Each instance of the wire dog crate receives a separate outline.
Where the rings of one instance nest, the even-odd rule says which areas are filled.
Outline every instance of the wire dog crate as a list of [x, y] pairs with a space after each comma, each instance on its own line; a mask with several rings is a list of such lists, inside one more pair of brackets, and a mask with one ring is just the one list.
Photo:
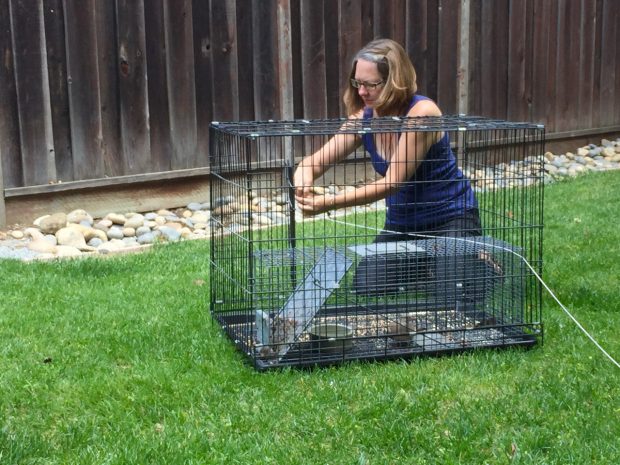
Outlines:
[[[533, 272], [542, 273], [542, 243], [544, 126], [461, 116], [424, 118], [377, 118], [370, 120], [281, 121], [213, 123], [210, 128], [211, 203], [210, 310], [213, 317], [257, 369], [334, 364], [350, 360], [402, 358], [487, 347], [532, 346], [542, 339], [541, 302], [542, 289]], [[403, 133], [416, 136], [405, 141], [430, 136], [449, 137], [451, 152], [464, 179], [475, 192], [481, 228], [463, 235], [454, 231], [418, 230], [413, 234], [393, 232], [390, 241], [377, 240], [385, 225], [386, 204], [385, 200], [304, 217], [296, 206], [293, 173], [301, 157], [319, 151], [332, 136], [342, 133], [399, 139]], [[378, 178], [362, 146], [344, 160], [329, 166], [313, 185], [315, 195], [346, 193]], [[395, 187], [395, 191], [418, 182], [414, 177]], [[416, 172], [430, 161], [420, 161]]]

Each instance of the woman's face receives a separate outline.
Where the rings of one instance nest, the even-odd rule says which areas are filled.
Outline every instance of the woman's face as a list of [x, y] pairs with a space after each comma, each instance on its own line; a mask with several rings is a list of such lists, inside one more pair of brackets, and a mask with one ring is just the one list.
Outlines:
[[[357, 90], [366, 107], [373, 107], [383, 88], [383, 79], [379, 71], [376, 63], [364, 60], [365, 59], [359, 59], [356, 65], [354, 78], [359, 84]], [[380, 85], [374, 86], [371, 84], [376, 84], [381, 83]]]

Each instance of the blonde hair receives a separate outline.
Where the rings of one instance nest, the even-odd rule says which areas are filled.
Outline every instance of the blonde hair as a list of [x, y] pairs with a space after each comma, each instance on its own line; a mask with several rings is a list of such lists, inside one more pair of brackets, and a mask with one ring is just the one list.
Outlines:
[[358, 111], [364, 107], [363, 101], [359, 95], [357, 89], [351, 85], [350, 79], [354, 78], [358, 60], [362, 59], [377, 64], [378, 71], [385, 82], [376, 103], [375, 108], [379, 116], [399, 115], [409, 103], [417, 89], [415, 69], [409, 57], [401, 45], [390, 39], [375, 39], [359, 51], [354, 58], [343, 100], [349, 115]]

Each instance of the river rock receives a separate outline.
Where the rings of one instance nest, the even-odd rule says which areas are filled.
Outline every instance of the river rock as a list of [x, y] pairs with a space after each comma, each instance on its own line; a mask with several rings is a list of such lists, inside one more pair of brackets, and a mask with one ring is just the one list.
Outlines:
[[130, 247], [138, 245], [137, 238], [134, 236], [130, 236], [132, 237], [124, 237], [122, 240], [123, 243], [125, 247]]
[[95, 237], [103, 241], [107, 241], [107, 233], [99, 229], [96, 229], [93, 227], [86, 226], [82, 224], [78, 224], [70, 223], [66, 228], [71, 228], [79, 232], [84, 238], [87, 242]]
[[604, 157], [612, 157], [615, 155], [615, 151], [613, 147], [604, 147], [601, 153]]
[[58, 245], [58, 242], [56, 236], [52, 234], [47, 234], [42, 237], [42, 239], [48, 242], [53, 245]]
[[[59, 257], [78, 257], [82, 255], [81, 249], [72, 246], [64, 245], [60, 245], [57, 247], [56, 256]], [[91, 246], [90, 250], [95, 250]]]
[[86, 244], [94, 248], [97, 248], [105, 242], [103, 241], [97, 237], [92, 237]]
[[142, 245], [155, 243], [156, 236], [154, 233], [149, 231], [149, 232], [142, 234], [137, 237], [137, 242]]
[[75, 228], [68, 227], [59, 229], [55, 234], [58, 242], [58, 246], [68, 246], [73, 247], [79, 250], [92, 250], [92, 247], [88, 246], [83, 235]]
[[23, 239], [24, 237], [24, 233], [20, 230], [14, 230], [9, 233], [12, 238], [17, 239]]
[[[233, 210], [228, 205], [224, 205], [214, 208], [212, 211], [213, 214], [219, 216], [233, 213]], [[254, 206], [253, 209], [255, 208], [259, 208], [258, 206]]]
[[125, 229], [126, 228], [131, 228], [135, 230], [136, 229], [142, 226], [143, 226], [144, 222], [145, 219], [143, 215], [139, 214], [135, 214], [128, 218], [124, 224]]
[[40, 229], [43, 234], [54, 234], [60, 229], [65, 227], [67, 223], [67, 215], [64, 213], [56, 213], [40, 219], [39, 226]]
[[43, 239], [36, 239], [28, 243], [27, 248], [35, 252], [42, 253], [48, 253], [52, 254], [56, 253], [57, 247], [58, 246], [54, 245]]
[[93, 227], [97, 229], [102, 229], [100, 230], [107, 231], [114, 224], [111, 220], [107, 219], [102, 219], [95, 223]]
[[135, 233], [138, 237], [144, 234], [150, 233], [151, 231], [151, 229], [147, 226], [141, 226], [136, 229]]
[[203, 208], [201, 203], [193, 202], [192, 202], [188, 204], [186, 208], [191, 211], [197, 211], [202, 209]]
[[181, 238], [181, 234], [180, 230], [181, 228], [178, 230], [167, 225], [159, 228], [159, 230], [163, 238], [164, 238], [169, 242], [173, 242], [177, 241]]
[[25, 228], [24, 233], [25, 237], [30, 237], [34, 240], [37, 240], [45, 238], [44, 237], [43, 233], [38, 229], [36, 228]]
[[125, 227], [122, 229], [122, 233], [125, 238], [132, 237], [134, 237], [136, 234], [136, 230], [132, 227]]
[[53, 253], [48, 253], [44, 252], [42, 253], [36, 253], [35, 258], [33, 259], [42, 261], [56, 258], [56, 255]]
[[253, 215], [252, 219], [254, 224], [260, 225], [263, 226], [267, 226], [272, 224], [272, 221], [267, 215], [263, 214], [256, 214], [258, 215]]
[[173, 229], [177, 231], [180, 231], [183, 227], [183, 225], [179, 222], [167, 222], [158, 229], [161, 230], [162, 228], [166, 228]]
[[193, 224], [200, 223], [206, 223], [208, 222], [210, 218], [210, 214], [209, 212], [201, 211], [197, 211], [195, 212], [194, 212], [191, 218], [191, 220], [195, 223]]
[[107, 236], [110, 241], [114, 239], [116, 240], [120, 240], [124, 237], [122, 229], [118, 226], [112, 226], [107, 232]]
[[104, 219], [106, 219], [110, 221], [114, 224], [120, 225], [124, 225], [127, 220], [126, 216], [122, 214], [114, 213], [108, 213]]
[[79, 223], [86, 222], [88, 226], [92, 226], [94, 222], [93, 217], [89, 213], [82, 209], [77, 209], [67, 214], [67, 223]]
[[214, 209], [228, 204], [234, 201], [235, 200], [234, 196], [230, 195], [228, 195], [215, 199], [215, 200], [213, 204]]
[[104, 243], [97, 248], [97, 251], [102, 254], [108, 254], [108, 253], [121, 250], [125, 248], [125, 245], [122, 240], [118, 239], [112, 239]]

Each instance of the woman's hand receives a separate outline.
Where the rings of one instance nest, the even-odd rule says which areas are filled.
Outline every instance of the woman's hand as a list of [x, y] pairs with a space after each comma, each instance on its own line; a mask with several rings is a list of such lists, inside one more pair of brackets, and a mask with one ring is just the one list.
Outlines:
[[302, 163], [300, 163], [295, 171], [293, 178], [293, 182], [295, 190], [296, 197], [304, 197], [311, 194], [314, 180], [314, 175], [312, 166], [304, 166], [302, 161]]
[[329, 210], [334, 206], [334, 195], [320, 195], [315, 193], [313, 189], [314, 173], [312, 166], [306, 166], [301, 162], [294, 173], [293, 180], [295, 191], [295, 197], [297, 205], [304, 215], [316, 215]]
[[304, 215], [317, 215], [331, 210], [335, 205], [335, 196], [331, 194], [320, 195], [316, 194], [309, 190], [306, 195], [296, 195], [296, 203]]

